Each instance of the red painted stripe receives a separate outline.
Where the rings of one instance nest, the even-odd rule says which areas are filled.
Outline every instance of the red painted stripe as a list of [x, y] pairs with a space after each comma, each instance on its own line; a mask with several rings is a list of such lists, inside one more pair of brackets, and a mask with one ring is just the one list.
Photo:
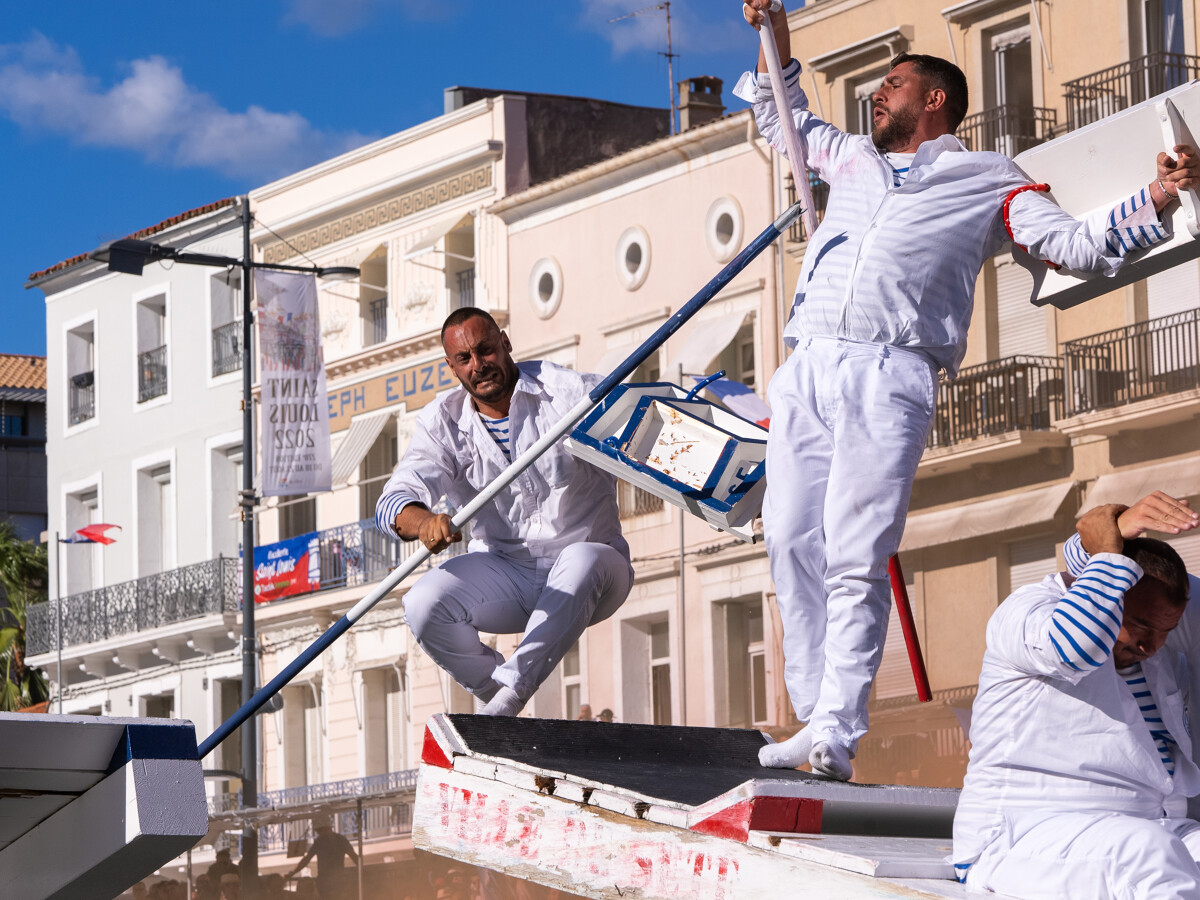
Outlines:
[[449, 769], [453, 768], [452, 762], [427, 725], [425, 731], [421, 759], [423, 763], [434, 766]]
[[820, 833], [823, 811], [823, 801], [803, 798], [779, 797], [756, 797], [742, 800], [697, 823], [690, 829], [696, 832], [745, 842], [751, 830], [793, 833]]

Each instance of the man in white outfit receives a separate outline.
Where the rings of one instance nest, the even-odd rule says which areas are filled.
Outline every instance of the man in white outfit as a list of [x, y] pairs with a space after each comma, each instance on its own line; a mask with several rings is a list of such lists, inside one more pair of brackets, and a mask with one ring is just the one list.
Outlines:
[[[1169, 236], [1158, 215], [1184, 189], [1200, 183], [1194, 151], [1177, 146], [1178, 160], [1159, 153], [1156, 178], [1111, 211], [1078, 222], [1059, 209], [1011, 160], [997, 153], [968, 151], [952, 134], [967, 110], [967, 81], [957, 66], [935, 57], [901, 54], [875, 94], [872, 135], [847, 135], [809, 112], [790, 47], [786, 13], [771, 12], [792, 114], [807, 148], [807, 166], [831, 186], [825, 220], [809, 240], [784, 341], [795, 351], [772, 378], [768, 394], [773, 412], [767, 456], [767, 491], [763, 514], [767, 547], [784, 629], [785, 679], [796, 716], [808, 726], [785, 742], [764, 747], [759, 756], [764, 765], [789, 768], [808, 763], [819, 773], [847, 780], [858, 742], [867, 730], [867, 700], [883, 649], [889, 605], [887, 562], [899, 546], [913, 481], [934, 413], [939, 369], [953, 375], [963, 359], [976, 279], [983, 263], [1011, 240], [1038, 257], [1075, 271], [1112, 274], [1130, 251], [1155, 244]], [[757, 72], [743, 75], [733, 93], [753, 104], [758, 128], [777, 150], [785, 152], [779, 117], [761, 53]], [[750, 24], [760, 25], [770, 0], [747, 0], [742, 9]]]
[[[612, 615], [626, 599], [634, 581], [628, 546], [621, 534], [613, 476], [573, 458], [558, 442], [483, 509], [473, 521], [468, 554], [449, 559], [423, 577], [404, 595], [405, 618], [421, 648], [483, 705], [482, 714], [515, 716], [587, 627]], [[462, 539], [449, 516], [431, 511], [443, 497], [454, 509], [470, 501], [601, 381], [546, 362], [514, 363], [508, 338], [486, 311], [468, 307], [451, 313], [441, 331], [446, 360], [461, 383], [421, 411], [418, 430], [377, 503], [376, 518], [380, 530], [406, 540], [419, 539], [433, 554]], [[524, 633], [519, 646], [508, 659], [479, 639], [480, 633]]]
[[1117, 519], [1124, 506], [1103, 506], [1089, 512], [1077, 524], [1085, 545], [1095, 551], [1076, 579], [1067, 572], [1019, 589], [1003, 602], [988, 623], [986, 649], [972, 714], [970, 760], [955, 818], [953, 858], [959, 878], [968, 885], [1035, 900], [1120, 900], [1200, 897], [1200, 823], [1186, 818], [1187, 797], [1200, 792], [1200, 772], [1193, 760], [1184, 711], [1185, 664], [1180, 654], [1162, 649], [1188, 604], [1188, 578], [1181, 559], [1166, 543], [1145, 539], [1123, 541]]

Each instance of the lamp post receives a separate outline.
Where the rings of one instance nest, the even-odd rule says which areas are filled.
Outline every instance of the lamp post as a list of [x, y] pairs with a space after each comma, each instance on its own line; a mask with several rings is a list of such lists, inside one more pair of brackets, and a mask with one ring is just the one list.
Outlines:
[[[299, 266], [258, 262], [252, 259], [251, 236], [252, 218], [248, 195], [240, 198], [243, 245], [241, 258], [190, 252], [144, 240], [120, 239], [104, 245], [88, 254], [91, 259], [107, 263], [108, 270], [141, 276], [146, 263], [165, 260], [186, 264], [241, 269], [243, 309], [242, 356], [242, 456], [243, 482], [240, 498], [242, 525], [242, 671], [241, 698], [244, 705], [255, 695], [257, 674], [257, 650], [255, 622], [253, 553], [255, 504], [251, 349], [253, 338], [253, 293], [252, 270], [257, 268], [310, 274], [333, 280], [345, 280], [359, 277], [360, 269], [350, 267]], [[257, 720], [250, 716], [241, 726], [242, 786], [242, 808], [257, 807]], [[259, 896], [257, 830], [248, 822], [243, 828], [241, 864], [244, 897], [250, 900]]]

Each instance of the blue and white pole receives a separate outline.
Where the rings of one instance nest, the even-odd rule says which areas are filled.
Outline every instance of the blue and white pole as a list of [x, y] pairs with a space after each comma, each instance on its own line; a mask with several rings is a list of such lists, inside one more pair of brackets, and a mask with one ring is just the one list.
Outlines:
[[[797, 203], [790, 207], [739, 253], [705, 286], [612, 372], [584, 399], [531, 447], [517, 458], [491, 483], [452, 517], [453, 525], [459, 529], [558, 440], [564, 436], [616, 386], [627, 377], [780, 235], [802, 214], [801, 204]], [[357, 604], [257, 692], [199, 745], [199, 757], [203, 759], [390, 592], [430, 556], [428, 548], [420, 547]]]

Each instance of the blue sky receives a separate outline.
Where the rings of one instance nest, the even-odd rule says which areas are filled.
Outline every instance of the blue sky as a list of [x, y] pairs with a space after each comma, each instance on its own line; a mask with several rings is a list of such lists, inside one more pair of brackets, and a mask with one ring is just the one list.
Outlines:
[[[23, 287], [29, 273], [193, 207], [239, 193], [378, 137], [399, 131], [442, 113], [442, 89], [455, 84], [595, 97], [619, 102], [666, 107], [665, 17], [658, 11], [610, 25], [608, 19], [646, 6], [651, 0], [462, 0], [455, 4], [394, 0], [213, 0], [201, 3], [70, 2], [5, 4], [5, 34], [0, 40], [0, 164], [7, 173], [0, 259], [0, 297], [7, 306], [0, 353], [45, 353], [43, 294]], [[757, 41], [733, 0], [675, 0], [671, 6], [676, 79], [703, 74], [725, 78], [727, 107], [742, 105], [727, 95], [738, 74], [753, 62]]]

